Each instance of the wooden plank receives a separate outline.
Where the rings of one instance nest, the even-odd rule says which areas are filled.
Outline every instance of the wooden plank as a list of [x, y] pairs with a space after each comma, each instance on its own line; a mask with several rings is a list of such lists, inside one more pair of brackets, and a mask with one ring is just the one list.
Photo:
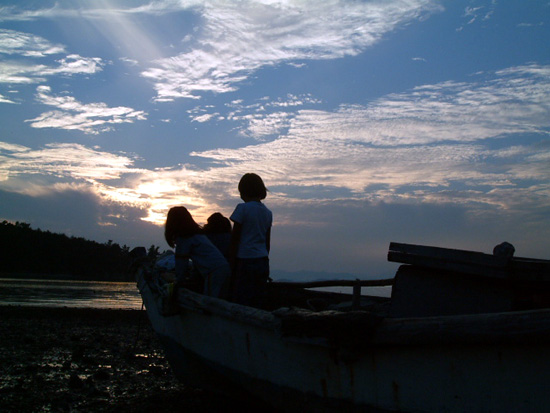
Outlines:
[[[393, 255], [393, 257], [401, 257], [405, 255], [423, 256], [423, 257], [452, 262], [457, 262], [488, 267], [504, 268], [508, 261], [507, 257], [498, 256], [477, 252], [437, 247], [398, 243], [392, 242], [389, 249], [390, 253], [399, 253], [403, 255]], [[389, 259], [389, 261], [394, 261]]]
[[361, 311], [344, 313], [329, 311], [315, 313], [307, 310], [283, 308], [272, 313], [281, 320], [281, 332], [284, 337], [293, 337], [328, 338], [329, 342], [342, 344], [346, 342], [358, 347], [383, 346], [450, 345], [466, 345], [481, 344], [492, 345], [509, 343], [524, 344], [550, 343], [550, 309], [529, 311], [449, 316], [406, 318], [382, 318], [372, 313]]
[[485, 314], [434, 317], [392, 319], [388, 318], [383, 321], [371, 337], [371, 343], [378, 345], [421, 345], [430, 343], [439, 345], [478, 344], [484, 343], [490, 345], [509, 343], [519, 343], [532, 344], [550, 343], [550, 309], [529, 311]]
[[456, 272], [495, 278], [550, 282], [550, 261], [546, 260], [499, 256], [477, 252], [418, 245], [391, 242], [388, 253], [388, 261]]
[[477, 264], [473, 264], [465, 262], [455, 262], [443, 259], [435, 259], [431, 257], [413, 255], [394, 252], [389, 252], [388, 257], [389, 261], [442, 270], [481, 276], [504, 279], [509, 278], [509, 269], [487, 266], [482, 266]]
[[193, 292], [184, 288], [178, 289], [177, 302], [180, 307], [190, 311], [207, 313], [213, 315], [224, 318], [234, 320], [240, 323], [264, 328], [273, 329], [279, 328], [280, 320], [267, 311], [237, 304], [227, 301]]

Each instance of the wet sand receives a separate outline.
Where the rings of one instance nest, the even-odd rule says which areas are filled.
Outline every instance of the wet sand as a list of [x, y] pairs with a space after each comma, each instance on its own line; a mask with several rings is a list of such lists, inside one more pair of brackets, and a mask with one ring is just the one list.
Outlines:
[[209, 412], [232, 410], [255, 411], [254, 406], [247, 405], [244, 401], [232, 400], [206, 390], [184, 386], [174, 378], [144, 311], [0, 306], [0, 411], [5, 412], [162, 412], [166, 411]]

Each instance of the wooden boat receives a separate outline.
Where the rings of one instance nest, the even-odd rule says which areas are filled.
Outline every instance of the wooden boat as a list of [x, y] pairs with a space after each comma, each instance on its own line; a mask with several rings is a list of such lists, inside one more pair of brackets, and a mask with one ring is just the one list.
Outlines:
[[[209, 297], [184, 289], [177, 291], [177, 304], [171, 313], [163, 315], [165, 302], [152, 281], [151, 270], [138, 270], [137, 282], [151, 323], [164, 346], [167, 357], [177, 378], [194, 386], [212, 388], [228, 394], [256, 398], [281, 411], [443, 412], [550, 412], [550, 311], [549, 307], [550, 261], [516, 258], [465, 251], [391, 243], [388, 260], [402, 263], [394, 279], [375, 281], [351, 281], [311, 283], [271, 283], [269, 309], [256, 309]], [[359, 295], [361, 286], [393, 284], [392, 299]], [[315, 291], [310, 288], [337, 284], [354, 286], [354, 295]]]

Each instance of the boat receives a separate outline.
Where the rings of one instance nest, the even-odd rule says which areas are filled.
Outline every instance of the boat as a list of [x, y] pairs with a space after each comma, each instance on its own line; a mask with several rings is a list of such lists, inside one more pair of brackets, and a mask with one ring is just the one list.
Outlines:
[[[196, 387], [213, 389], [228, 395], [258, 400], [276, 411], [341, 412], [550, 412], [550, 261], [513, 257], [509, 248], [492, 254], [391, 242], [387, 260], [400, 264], [395, 276], [387, 280], [341, 280], [304, 283], [276, 282], [269, 283], [270, 299], [262, 310], [203, 295], [186, 288], [180, 288], [169, 302], [155, 281], [154, 271], [145, 265], [137, 273], [137, 284], [152, 326], [160, 339], [175, 376], [183, 382]], [[362, 287], [392, 285], [391, 298], [361, 295]], [[317, 288], [338, 285], [352, 287], [350, 294], [321, 291]]]

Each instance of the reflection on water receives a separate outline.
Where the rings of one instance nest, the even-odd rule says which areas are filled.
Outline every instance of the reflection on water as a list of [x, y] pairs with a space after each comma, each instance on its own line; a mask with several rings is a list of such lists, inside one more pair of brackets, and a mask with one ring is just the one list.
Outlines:
[[53, 307], [67, 307], [117, 309], [140, 309], [142, 302], [135, 282], [106, 282], [50, 280], [16, 279], [0, 279], [0, 305], [44, 306]]

